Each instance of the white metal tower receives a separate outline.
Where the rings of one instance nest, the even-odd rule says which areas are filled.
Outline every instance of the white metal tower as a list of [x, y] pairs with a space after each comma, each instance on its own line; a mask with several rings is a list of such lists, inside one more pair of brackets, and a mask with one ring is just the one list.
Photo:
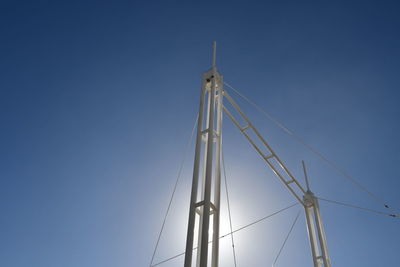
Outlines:
[[[200, 99], [200, 105], [197, 130], [193, 177], [187, 236], [185, 256], [185, 267], [192, 267], [193, 249], [195, 227], [198, 231], [197, 267], [208, 267], [209, 252], [208, 250], [209, 242], [209, 232], [211, 217], [213, 233], [212, 237], [211, 266], [218, 267], [219, 245], [219, 228], [220, 206], [221, 163], [222, 114], [223, 101], [223, 78], [216, 69], [216, 44], [214, 41], [213, 46], [212, 68], [203, 74], [202, 87]], [[201, 180], [199, 186], [199, 177]]]
[[[198, 243], [196, 267], [207, 267], [210, 263], [212, 267], [218, 267], [219, 239], [220, 195], [221, 171], [222, 111], [224, 111], [280, 180], [304, 208], [309, 236], [314, 267], [331, 267], [327, 246], [326, 238], [321, 217], [318, 200], [310, 190], [306, 170], [303, 164], [307, 187], [307, 192], [283, 163], [270, 146], [227, 92], [223, 88], [223, 78], [216, 69], [216, 44], [214, 41], [212, 68], [203, 75], [198, 124], [190, 207], [184, 267], [192, 267], [194, 235], [197, 228]], [[211, 242], [212, 250], [210, 259], [208, 250], [209, 242], [209, 231], [211, 218], [213, 219], [212, 224], [213, 233]], [[236, 118], [223, 103], [224, 96], [228, 101], [231, 109], [235, 109], [238, 114]], [[245, 125], [240, 125], [239, 120], [244, 121]], [[199, 186], [199, 178], [201, 178], [201, 183]]]

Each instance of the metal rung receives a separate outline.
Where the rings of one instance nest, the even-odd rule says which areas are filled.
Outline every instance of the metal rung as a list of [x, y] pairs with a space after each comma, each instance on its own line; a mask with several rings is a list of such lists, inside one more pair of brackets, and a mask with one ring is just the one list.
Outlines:
[[[204, 137], [204, 135], [209, 133], [209, 129], [208, 128], [204, 130], [200, 133], [203, 135]], [[214, 136], [220, 137], [219, 136], [219, 135], [214, 129]]]
[[[196, 212], [198, 215], [202, 215], [203, 213], [201, 209], [199, 207], [198, 209], [197, 207]], [[212, 215], [216, 212], [214, 210], [210, 210], [210, 215]]]
[[287, 185], [294, 182], [294, 180], [289, 180], [291, 181], [285, 181], [285, 185], [286, 183]]
[[[202, 213], [201, 208], [200, 210], [200, 206], [204, 206], [204, 201], [202, 201], [195, 203], [196, 210], [195, 208], [195, 210], [197, 214], [201, 215]], [[210, 211], [210, 215], [214, 214], [215, 213], [217, 209], [213, 203], [210, 203], [210, 207], [211, 207]]]
[[248, 129], [249, 127], [250, 129], [250, 125], [248, 125], [242, 128], [241, 129], [242, 132]]
[[276, 155], [272, 154], [270, 155], [266, 156], [262, 156], [265, 157], [263, 158], [267, 160], [274, 157]]
[[204, 201], [200, 201], [200, 202], [195, 203], [195, 207], [203, 206], [204, 205]]
[[201, 134], [205, 135], [203, 134], [208, 133], [209, 129], [208, 128], [204, 130], [201, 132]]
[[[200, 207], [196, 208], [195, 210], [198, 215], [202, 215], [203, 213], [201, 209], [200, 208]], [[213, 209], [210, 210], [210, 215], [213, 215], [216, 211]]]

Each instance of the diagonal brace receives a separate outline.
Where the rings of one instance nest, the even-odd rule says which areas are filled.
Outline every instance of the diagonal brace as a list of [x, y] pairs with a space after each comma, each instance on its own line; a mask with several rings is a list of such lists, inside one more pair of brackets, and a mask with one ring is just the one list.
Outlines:
[[[306, 192], [299, 182], [295, 178], [273, 150], [270, 146], [261, 135], [248, 118], [242, 111], [236, 103], [224, 89], [223, 93], [228, 101], [236, 111], [240, 114], [241, 118], [245, 121], [247, 125], [242, 126], [230, 111], [224, 105], [223, 110], [246, 138], [258, 153], [265, 161], [274, 173], [301, 204], [304, 205], [303, 196]], [[266, 156], [262, 151], [262, 150], [251, 137], [248, 133], [251, 129], [267, 150], [270, 153]], [[279, 168], [274, 165], [272, 160], [275, 160], [278, 164]], [[290, 178], [286, 180], [285, 176]]]

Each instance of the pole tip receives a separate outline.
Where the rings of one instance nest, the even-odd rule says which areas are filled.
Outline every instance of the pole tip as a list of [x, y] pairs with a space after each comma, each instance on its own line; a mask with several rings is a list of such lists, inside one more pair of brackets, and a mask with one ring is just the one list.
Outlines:
[[217, 45], [216, 41], [213, 41], [213, 51], [212, 62], [212, 66], [213, 68], [216, 67], [216, 49]]
[[302, 164], [304, 173], [305, 181], [306, 181], [307, 191], [310, 191], [310, 186], [309, 184], [307, 172], [304, 160], [302, 160]]

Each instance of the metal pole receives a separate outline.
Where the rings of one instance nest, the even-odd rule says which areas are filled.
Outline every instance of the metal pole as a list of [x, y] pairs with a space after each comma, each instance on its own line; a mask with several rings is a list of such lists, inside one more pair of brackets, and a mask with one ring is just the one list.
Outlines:
[[[197, 247], [200, 248], [201, 246], [201, 242], [202, 230], [204, 213], [202, 205], [198, 207], [199, 221], [198, 238], [198, 242]], [[201, 185], [200, 189], [201, 193], [201, 198], [199, 199], [204, 199], [204, 193], [206, 172], [206, 168], [203, 167], [202, 174]], [[206, 121], [206, 127], [208, 127], [209, 123], [209, 118], [208, 114], [210, 113], [211, 97], [211, 96], [208, 92], [207, 100], [208, 98], [206, 113], [207, 114]], [[206, 162], [207, 158], [207, 151], [208, 138], [203, 138], [204, 146], [204, 151], [203, 162]], [[200, 261], [201, 249], [197, 249], [197, 257], [196, 266], [199, 267], [200, 265]], [[203, 78], [205, 80], [206, 80], [204, 76]]]
[[217, 46], [216, 41], [213, 41], [213, 49], [212, 64], [212, 68], [215, 68], [216, 66], [216, 52]]
[[[207, 267], [209, 260], [209, 239], [210, 217], [213, 216], [213, 226], [211, 267], [218, 267], [220, 203], [221, 155], [222, 121], [222, 112], [223, 108], [222, 104], [223, 98], [222, 76], [217, 72], [215, 64], [216, 58], [216, 43], [214, 42], [213, 47], [212, 68], [203, 75], [203, 84], [200, 102], [200, 113], [197, 133], [197, 137], [192, 187], [191, 200], [189, 212], [189, 218], [185, 256], [185, 267], [191, 267], [193, 260], [193, 252], [194, 232], [196, 224], [196, 213], [200, 216], [198, 231], [198, 244], [196, 264], [197, 267]], [[200, 188], [200, 201], [197, 196], [199, 188], [199, 178], [200, 174], [202, 181]], [[203, 117], [206, 112], [206, 122], [204, 126]], [[202, 154], [202, 147], [204, 144], [204, 151]], [[206, 107], [205, 105], [206, 100], [208, 102]], [[215, 150], [214, 143], [216, 144]]]
[[212, 170], [213, 162], [213, 150], [214, 128], [214, 112], [215, 104], [214, 106], [215, 96], [215, 82], [212, 82], [212, 84], [210, 92], [211, 96], [210, 100], [211, 106], [210, 104], [209, 120], [209, 124], [207, 130], [207, 139], [208, 137], [207, 148], [206, 173], [205, 180], [204, 197], [203, 212], [202, 233], [201, 240], [200, 267], [207, 267], [208, 255], [209, 228], [210, 221], [211, 205], [211, 182], [213, 174], [213, 168]]
[[[218, 267], [219, 259], [219, 247], [220, 213], [220, 199], [221, 177], [221, 167], [222, 135], [222, 127], [223, 93], [223, 87], [218, 87], [217, 103], [217, 112], [216, 139], [216, 157], [215, 176], [215, 180], [214, 199], [215, 209], [213, 213], [213, 238], [212, 263], [212, 267]], [[222, 76], [219, 86], [223, 85]], [[214, 68], [214, 75], [216, 75], [216, 72]]]
[[302, 164], [305, 178], [306, 183], [307, 191], [310, 191], [310, 187], [307, 173], [306, 168], [304, 161], [305, 160], [302, 160]]
[[[317, 244], [318, 244], [317, 238], [316, 235], [315, 227], [313, 219], [313, 212], [312, 206], [307, 206], [307, 204], [305, 204], [304, 209], [305, 207], [306, 220], [307, 224], [307, 228], [309, 236], [310, 244], [312, 255], [314, 267], [318, 267], [321, 265], [319, 264], [318, 257], [319, 253]], [[304, 200], [306, 203], [310, 200], [306, 195]]]
[[196, 142], [194, 163], [191, 196], [189, 212], [188, 226], [187, 235], [185, 256], [184, 267], [191, 267], [192, 262], [193, 246], [194, 233], [196, 214], [196, 208], [198, 185], [199, 172], [201, 153], [202, 133], [202, 129], [204, 110], [204, 101], [206, 89], [205, 81], [203, 81], [200, 97], [199, 116], [197, 128], [197, 135]]
[[318, 199], [314, 196], [313, 195], [314, 201], [314, 211], [316, 222], [317, 229], [318, 233], [319, 241], [321, 248], [322, 256], [324, 264], [325, 267], [331, 267], [330, 257], [329, 257], [325, 232], [323, 227], [322, 218], [320, 212], [319, 204]]
[[310, 187], [305, 165], [304, 161], [302, 161], [303, 168], [308, 190], [304, 195], [303, 199], [307, 222], [307, 226], [309, 234], [312, 253], [314, 265], [316, 267], [324, 266], [325, 267], [331, 267], [331, 264], [328, 252], [326, 237], [325, 232], [323, 227], [322, 218], [320, 212], [318, 200], [315, 196], [310, 189]]

